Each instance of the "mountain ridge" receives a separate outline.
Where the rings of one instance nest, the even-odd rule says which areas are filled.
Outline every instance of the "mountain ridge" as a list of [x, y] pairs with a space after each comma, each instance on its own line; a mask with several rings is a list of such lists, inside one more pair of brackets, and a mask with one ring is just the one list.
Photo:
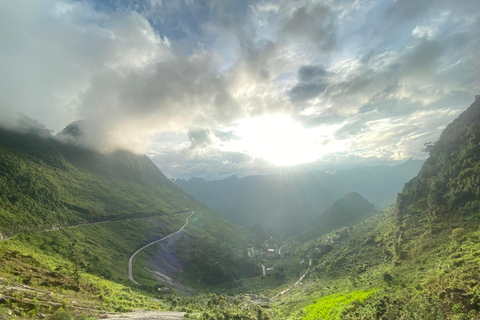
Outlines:
[[362, 195], [356, 192], [351, 192], [336, 200], [329, 208], [324, 211], [313, 221], [311, 226], [296, 238], [305, 241], [310, 240], [313, 238], [318, 238], [334, 230], [353, 226], [362, 222], [372, 215], [376, 213], [374, 205], [366, 200]]
[[[316, 216], [330, 207], [333, 202], [350, 192], [359, 192], [369, 201], [381, 208], [394, 202], [396, 195], [407, 181], [417, 173], [423, 161], [417, 160], [411, 160], [394, 167], [383, 166], [359, 168], [328, 173], [321, 171], [312, 171], [283, 174], [258, 175], [239, 178], [235, 176], [220, 180], [207, 181], [201, 178], [191, 178], [190, 180], [176, 179], [175, 184], [214, 209], [225, 218], [239, 225], [248, 226], [259, 224], [265, 229], [288, 236], [301, 233], [308, 228]], [[265, 203], [270, 204], [270, 213], [265, 206]]]

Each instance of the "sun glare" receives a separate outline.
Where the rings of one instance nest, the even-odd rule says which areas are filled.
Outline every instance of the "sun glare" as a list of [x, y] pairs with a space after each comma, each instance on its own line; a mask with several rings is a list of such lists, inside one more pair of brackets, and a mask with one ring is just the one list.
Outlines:
[[281, 166], [287, 166], [315, 161], [318, 155], [315, 152], [315, 139], [306, 129], [289, 117], [285, 115], [269, 115], [262, 117], [244, 120], [240, 122], [236, 132], [240, 139], [238, 143], [244, 151], [256, 157], [263, 158], [273, 164]]

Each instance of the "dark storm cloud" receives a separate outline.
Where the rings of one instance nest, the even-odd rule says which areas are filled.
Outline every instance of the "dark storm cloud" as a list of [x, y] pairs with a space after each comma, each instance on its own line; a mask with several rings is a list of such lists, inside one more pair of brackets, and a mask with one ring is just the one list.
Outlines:
[[315, 65], [309, 65], [305, 66], [302, 66], [298, 71], [298, 75], [299, 81], [304, 82], [308, 82], [322, 80], [328, 75], [328, 72], [323, 67]]
[[311, 82], [299, 82], [290, 93], [293, 102], [299, 101], [299, 96], [308, 99], [320, 97], [329, 103], [333, 111], [340, 113], [357, 113], [367, 105], [386, 108], [390, 100], [395, 100], [398, 95], [407, 88], [412, 87], [414, 91], [422, 88], [414, 88], [416, 82], [426, 79], [434, 81], [437, 74], [444, 49], [440, 42], [424, 39], [418, 39], [410, 49], [400, 54], [372, 55], [367, 61], [363, 61], [350, 68], [347, 73], [332, 73], [328, 76], [329, 82], [325, 83], [323, 78], [319, 77]]
[[291, 89], [290, 93], [290, 97], [293, 103], [314, 98], [316, 97], [326, 89], [329, 83], [316, 82], [310, 83], [302, 83], [298, 84], [293, 88]]

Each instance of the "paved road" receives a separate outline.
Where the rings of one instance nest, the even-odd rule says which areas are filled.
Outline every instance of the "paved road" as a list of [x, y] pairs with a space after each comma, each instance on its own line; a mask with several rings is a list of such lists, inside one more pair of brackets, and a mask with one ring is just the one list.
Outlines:
[[133, 253], [130, 257], [128, 263], [128, 274], [129, 280], [136, 284], [140, 284], [134, 279], [133, 274], [133, 260], [136, 254], [143, 250], [144, 249], [154, 244], [162, 241], [172, 236], [181, 232], [187, 226], [189, 222], [189, 218], [196, 212], [192, 211], [190, 215], [186, 218], [186, 221], [184, 225], [178, 230], [170, 234], [159, 240], [154, 241], [142, 247]]
[[[8, 236], [2, 237], [0, 232], [0, 241], [4, 241], [12, 239], [17, 235], [22, 233], [29, 232], [40, 233], [60, 230], [61, 229], [73, 227], [88, 226], [99, 224], [103, 224], [115, 222], [134, 220], [151, 218], [156, 216], [159, 214], [152, 214], [141, 217], [127, 217], [123, 219], [117, 219], [122, 216], [114, 216], [108, 220], [95, 222], [83, 222], [75, 224], [69, 225], [51, 227], [50, 229], [38, 230], [32, 230], [19, 232], [12, 234]], [[176, 212], [169, 213], [171, 214], [182, 213], [189, 211], [180, 211]]]

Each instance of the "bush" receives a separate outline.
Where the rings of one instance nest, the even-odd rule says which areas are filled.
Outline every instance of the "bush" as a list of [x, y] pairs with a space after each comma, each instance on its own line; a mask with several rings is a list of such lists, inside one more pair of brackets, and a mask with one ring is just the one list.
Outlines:
[[67, 311], [61, 310], [59, 310], [49, 317], [46, 319], [51, 320], [74, 320], [74, 319], [71, 313]]

